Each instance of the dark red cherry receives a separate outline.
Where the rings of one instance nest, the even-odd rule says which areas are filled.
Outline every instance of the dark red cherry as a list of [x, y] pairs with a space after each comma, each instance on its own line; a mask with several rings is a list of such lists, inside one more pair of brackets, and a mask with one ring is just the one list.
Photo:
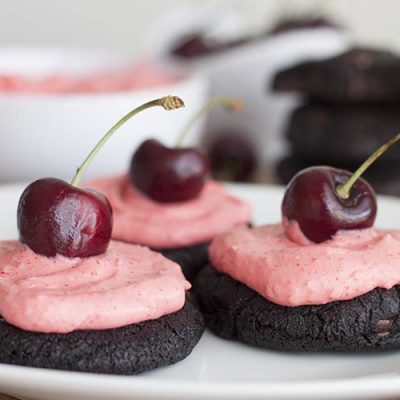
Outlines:
[[248, 181], [253, 173], [257, 165], [257, 156], [253, 145], [245, 135], [233, 132], [226, 132], [216, 137], [209, 147], [209, 152], [212, 175], [217, 179], [236, 181]]
[[46, 178], [35, 181], [27, 187], [21, 196], [18, 207], [17, 218], [20, 241], [28, 246], [35, 252], [49, 257], [59, 255], [70, 257], [87, 257], [99, 255], [105, 252], [110, 241], [112, 230], [112, 209], [106, 197], [99, 193], [92, 190], [84, 190], [77, 187], [83, 173], [101, 148], [118, 129], [122, 125], [135, 115], [151, 107], [162, 106], [166, 111], [177, 109], [184, 106], [183, 100], [175, 96], [166, 96], [143, 104], [132, 110], [110, 128], [91, 151], [78, 169], [70, 184], [64, 181], [53, 178]]
[[[282, 203], [282, 216], [284, 220], [297, 222], [304, 235], [312, 241], [319, 243], [329, 239], [339, 230], [360, 229], [371, 227], [374, 223], [377, 210], [377, 206], [375, 192], [365, 180], [361, 179], [361, 175], [384, 153], [394, 144], [400, 141], [400, 134], [397, 134], [379, 148], [353, 173], [343, 170], [330, 167], [310, 167], [296, 174], [288, 184]], [[284, 228], [289, 237], [291, 232], [286, 229], [288, 225], [283, 223]]]
[[199, 150], [192, 148], [169, 148], [154, 139], [149, 139], [142, 143], [133, 155], [130, 168], [130, 178], [135, 187], [154, 200], [160, 202], [178, 202], [192, 199], [199, 195], [203, 188], [207, 178], [209, 169], [207, 157]]
[[201, 108], [187, 123], [178, 136], [175, 148], [169, 148], [154, 139], [149, 139], [142, 143], [133, 155], [130, 167], [130, 178], [133, 185], [149, 197], [158, 202], [179, 202], [193, 199], [200, 194], [208, 177], [209, 169], [208, 159], [204, 153], [198, 149], [181, 147], [186, 136], [197, 121], [210, 107], [221, 105], [228, 110], [240, 110], [243, 106], [243, 101], [230, 97], [217, 97], [209, 100]]
[[75, 187], [64, 181], [53, 178], [44, 178], [34, 182], [27, 187], [20, 198], [17, 215], [20, 241], [28, 246], [36, 253], [50, 257], [58, 254], [68, 257], [87, 257], [101, 254], [106, 251], [111, 237], [112, 227], [112, 209], [106, 197], [99, 193], [91, 190], [85, 190]]
[[340, 195], [339, 187], [349, 181], [352, 174], [348, 171], [327, 167], [311, 167], [300, 172], [292, 178], [287, 187], [282, 204], [282, 216], [289, 221], [296, 221], [304, 235], [310, 240], [317, 243], [330, 239], [338, 230], [361, 229], [370, 227], [374, 224], [377, 208], [375, 193], [370, 185], [364, 180], [360, 178], [352, 185], [347, 197]]

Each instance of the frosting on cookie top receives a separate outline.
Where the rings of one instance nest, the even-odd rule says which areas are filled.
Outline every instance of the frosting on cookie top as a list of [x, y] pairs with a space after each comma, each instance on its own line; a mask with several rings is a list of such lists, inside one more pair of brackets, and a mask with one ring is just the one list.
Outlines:
[[185, 279], [178, 265], [159, 254], [144, 247], [112, 241], [106, 253], [98, 256], [86, 258], [68, 258], [60, 256], [50, 258], [34, 253], [30, 248], [18, 241], [0, 242], [0, 315], [11, 324], [25, 330], [41, 332], [66, 333], [76, 330], [93, 329], [107, 329], [120, 327], [148, 320], [153, 320], [181, 309], [185, 302], [185, 292], [192, 286]]
[[400, 283], [400, 231], [370, 228], [361, 230], [340, 230], [331, 240], [318, 244], [312, 243], [305, 238], [295, 222], [290, 222], [289, 236], [285, 235], [281, 224], [260, 226], [255, 228], [239, 227], [214, 239], [210, 247], [210, 260], [216, 269], [243, 283], [270, 301], [283, 306], [317, 305], [339, 300], [350, 300], [377, 288], [389, 289]]
[[208, 241], [238, 224], [247, 224], [250, 220], [251, 210], [248, 204], [228, 194], [221, 185], [213, 181], [208, 181], [200, 195], [195, 199], [183, 202], [171, 203], [159, 203], [152, 200], [137, 190], [130, 182], [126, 175], [104, 178], [90, 182], [87, 186], [104, 194], [112, 204], [114, 224], [112, 235], [114, 239], [146, 245], [155, 248], [175, 248], [184, 247]]

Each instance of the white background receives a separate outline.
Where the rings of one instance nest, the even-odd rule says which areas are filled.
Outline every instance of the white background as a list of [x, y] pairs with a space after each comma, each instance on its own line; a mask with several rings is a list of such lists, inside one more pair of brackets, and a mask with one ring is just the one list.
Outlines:
[[400, 0], [244, 0], [0, 0], [0, 44], [58, 44], [85, 47], [111, 48], [123, 51], [134, 55], [143, 50], [143, 40], [162, 15], [175, 8], [183, 5], [197, 7], [214, 7], [222, 4], [231, 7], [242, 15], [249, 30], [256, 30], [264, 26], [269, 26], [276, 17], [284, 10], [299, 10], [321, 8], [326, 12], [333, 15], [353, 32], [356, 42], [370, 43], [388, 47], [394, 47], [400, 51]]

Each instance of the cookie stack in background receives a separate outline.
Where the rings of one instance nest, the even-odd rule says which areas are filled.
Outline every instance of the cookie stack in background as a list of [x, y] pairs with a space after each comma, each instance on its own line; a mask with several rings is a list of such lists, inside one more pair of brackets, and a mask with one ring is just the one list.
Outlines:
[[[277, 164], [276, 173], [281, 182], [286, 183], [301, 169], [314, 165], [328, 165], [353, 171], [381, 145], [400, 131], [400, 57], [390, 52], [370, 49], [355, 48], [343, 54], [323, 61], [312, 61], [300, 64], [278, 73], [273, 82], [273, 90], [280, 92], [298, 92], [305, 95], [306, 103], [294, 111], [288, 123], [286, 134], [291, 153]], [[366, 172], [365, 177], [380, 194], [400, 195], [400, 148], [396, 147], [389, 151]]]

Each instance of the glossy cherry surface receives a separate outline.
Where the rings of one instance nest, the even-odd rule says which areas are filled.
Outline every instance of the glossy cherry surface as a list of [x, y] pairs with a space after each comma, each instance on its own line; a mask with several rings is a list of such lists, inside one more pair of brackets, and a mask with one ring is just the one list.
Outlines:
[[130, 172], [130, 178], [135, 187], [154, 200], [160, 202], [178, 202], [192, 199], [199, 195], [205, 184], [208, 174], [209, 169], [207, 157], [199, 150], [192, 148], [169, 148], [154, 139], [149, 139], [142, 143], [132, 157]]
[[220, 135], [210, 144], [209, 153], [212, 174], [215, 178], [219, 179], [235, 181], [248, 181], [254, 171], [257, 164], [257, 158], [255, 150], [252, 144], [244, 134], [227, 132]]
[[312, 167], [304, 170], [295, 175], [288, 185], [282, 203], [282, 217], [290, 221], [296, 221], [304, 235], [310, 240], [317, 243], [330, 239], [338, 230], [349, 229], [361, 229], [371, 227], [374, 223], [377, 210], [377, 206], [375, 194], [371, 186], [361, 178], [356, 181], [349, 192], [348, 198], [344, 198], [338, 194], [337, 187], [347, 182], [352, 174], [348, 171], [327, 167]]
[[44, 178], [34, 182], [27, 187], [20, 198], [17, 215], [17, 219], [20, 237], [20, 241], [28, 246], [36, 253], [50, 257], [58, 254], [68, 257], [87, 257], [101, 254], [106, 251], [111, 237], [112, 227], [112, 209], [106, 197], [99, 193], [91, 190], [85, 190], [75, 187], [64, 181], [53, 178]]

